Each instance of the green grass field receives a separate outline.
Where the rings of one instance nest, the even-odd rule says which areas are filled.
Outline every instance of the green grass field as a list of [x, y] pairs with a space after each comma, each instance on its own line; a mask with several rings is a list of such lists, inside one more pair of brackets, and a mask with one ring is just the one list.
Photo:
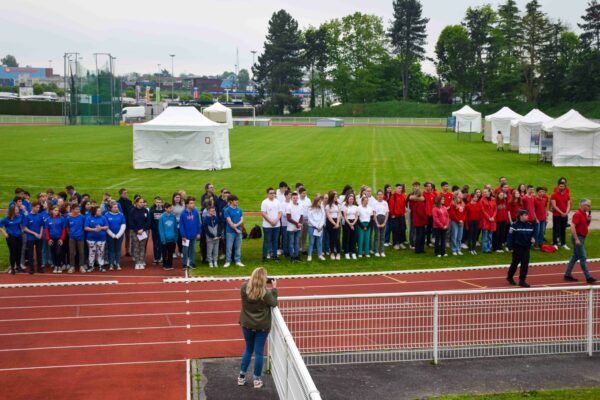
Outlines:
[[[88, 192], [98, 200], [104, 191], [112, 192], [116, 198], [119, 187], [127, 187], [131, 194], [140, 193], [149, 199], [157, 195], [169, 198], [174, 191], [183, 189], [190, 195], [200, 196], [207, 181], [214, 183], [217, 188], [225, 186], [240, 197], [240, 206], [247, 211], [258, 211], [266, 189], [285, 179], [290, 185], [303, 181], [310, 194], [336, 188], [339, 192], [347, 182], [356, 188], [365, 183], [380, 189], [386, 183], [432, 180], [438, 184], [443, 180], [460, 185], [467, 183], [473, 188], [489, 183], [495, 186], [500, 175], [505, 175], [513, 186], [521, 182], [554, 187], [558, 176], [568, 177], [573, 198], [588, 197], [596, 202], [600, 201], [600, 181], [596, 168], [555, 168], [547, 164], [539, 164], [527, 156], [510, 152], [498, 153], [494, 145], [482, 142], [477, 134], [469, 140], [458, 140], [455, 134], [436, 129], [366, 127], [349, 127], [341, 129], [327, 129], [288, 127], [236, 127], [230, 134], [232, 169], [220, 171], [158, 170], [132, 170], [132, 127], [28, 127], [0, 126], [0, 142], [3, 156], [0, 160], [0, 208], [5, 208], [16, 186], [24, 187], [33, 194], [51, 187], [58, 191], [68, 184], [73, 184], [80, 193]], [[460, 259], [436, 260], [430, 255], [419, 257], [406, 251], [384, 260], [364, 260], [360, 264], [340, 262], [333, 266], [329, 262], [318, 268], [326, 271], [419, 268], [454, 265], [492, 264], [506, 262], [507, 255], [464, 257]], [[260, 241], [244, 241], [244, 260], [254, 266], [260, 258]], [[320, 272], [305, 264], [297, 267], [285, 264], [275, 268], [282, 273]], [[537, 254], [532, 261], [567, 258], [566, 254]], [[8, 257], [6, 246], [0, 245], [0, 266], [6, 266]], [[247, 219], [248, 230], [259, 219]], [[588, 247], [589, 257], [595, 256], [594, 245]], [[209, 273], [208, 267], [196, 273]]]
[[588, 400], [600, 398], [600, 388], [580, 388], [576, 389], [568, 389], [546, 390], [510, 393], [473, 395], [463, 395], [434, 397], [428, 399], [430, 400]]

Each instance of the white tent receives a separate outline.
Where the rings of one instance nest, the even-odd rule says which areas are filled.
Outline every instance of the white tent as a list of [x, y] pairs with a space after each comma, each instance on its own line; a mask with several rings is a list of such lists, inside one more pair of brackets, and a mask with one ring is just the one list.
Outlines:
[[490, 129], [486, 129], [484, 136], [484, 141], [496, 143], [496, 135], [498, 131], [502, 131], [504, 143], [506, 144], [510, 143], [510, 127], [513, 120], [522, 118], [523, 117], [507, 107], [503, 107], [497, 112], [485, 117], [486, 122], [491, 122]]
[[207, 170], [231, 168], [229, 149], [229, 132], [227, 126], [216, 123], [203, 116], [195, 107], [168, 107], [164, 112], [149, 122], [134, 125], [133, 132], [133, 165], [135, 169], [153, 168], [166, 169], [178, 167], [196, 170]]
[[204, 116], [215, 122], [219, 123], [226, 124], [229, 129], [233, 129], [234, 125], [233, 124], [232, 110], [218, 102], [217, 102], [212, 105], [204, 109], [203, 112]]
[[520, 154], [535, 154], [539, 153], [539, 146], [541, 138], [541, 133], [542, 125], [553, 120], [553, 119], [538, 109], [534, 109], [520, 119], [513, 120], [511, 124], [515, 131], [511, 130], [511, 148], [514, 140], [516, 148]]
[[456, 119], [455, 128], [455, 132], [481, 132], [481, 113], [473, 110], [470, 106], [466, 105], [459, 110], [452, 112], [452, 114]]
[[600, 125], [587, 119], [575, 110], [571, 110], [555, 120], [543, 124], [542, 129], [547, 132], [551, 132], [553, 137], [553, 145], [552, 162], [554, 166], [600, 166]]

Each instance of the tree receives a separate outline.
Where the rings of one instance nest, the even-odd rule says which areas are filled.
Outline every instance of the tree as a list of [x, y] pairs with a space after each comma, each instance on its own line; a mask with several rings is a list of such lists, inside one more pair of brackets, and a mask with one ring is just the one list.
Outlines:
[[595, 49], [600, 51], [600, 5], [597, 0], [593, 0], [588, 3], [585, 15], [581, 17], [584, 22], [582, 23], [578, 23], [579, 28], [583, 30], [581, 37], [582, 41], [589, 47], [595, 47]]
[[521, 26], [522, 21], [515, 0], [506, 0], [506, 2], [498, 7], [496, 28], [493, 32], [494, 41], [497, 45], [497, 74], [493, 77], [491, 97], [495, 100], [514, 100], [520, 94], [521, 76], [520, 55], [523, 37]]
[[0, 60], [0, 64], [9, 67], [19, 67], [19, 65], [16, 59], [13, 55], [7, 54], [5, 57]]
[[526, 4], [526, 13], [522, 21], [524, 42], [523, 40], [523, 60], [522, 65], [525, 82], [525, 94], [528, 101], [533, 102], [537, 101], [540, 89], [543, 83], [543, 77], [541, 69], [542, 49], [546, 44], [550, 33], [550, 25], [545, 13], [541, 12], [541, 7], [537, 0], [533, 0]]
[[238, 81], [238, 88], [243, 91], [246, 91], [246, 89], [250, 82], [250, 78], [249, 73], [247, 69], [241, 69], [239, 72], [237, 77]]
[[325, 24], [318, 28], [310, 27], [304, 31], [304, 42], [305, 46], [304, 53], [305, 62], [309, 69], [311, 90], [310, 107], [313, 108], [316, 106], [316, 87], [319, 86], [321, 90], [322, 100], [322, 106], [324, 106], [324, 89], [325, 81], [324, 77], [327, 66], [328, 59], [327, 52], [327, 29]]
[[267, 107], [271, 107], [276, 114], [282, 115], [286, 108], [290, 111], [296, 111], [300, 109], [300, 101], [291, 92], [301, 87], [303, 74], [302, 70], [303, 62], [301, 53], [302, 43], [297, 21], [288, 13], [284, 9], [272, 14], [270, 21], [263, 52], [258, 58], [258, 63], [253, 66], [253, 74], [257, 83], [260, 97], [270, 96]]
[[572, 72], [573, 67], [577, 54], [577, 49], [580, 43], [579, 37], [572, 32], [568, 32], [562, 22], [551, 23], [550, 35], [548, 41], [541, 51], [544, 61], [542, 64], [541, 70], [544, 77], [544, 83], [540, 93], [540, 100], [546, 103], [557, 103], [568, 99], [569, 95], [568, 85], [569, 77]]
[[462, 98], [463, 103], [470, 102], [472, 96], [473, 64], [473, 57], [472, 46], [467, 29], [461, 25], [452, 25], [444, 28], [439, 37], [435, 49], [437, 60], [436, 64], [438, 73], [443, 79], [453, 85]]
[[400, 55], [401, 65], [401, 74], [403, 86], [403, 99], [407, 100], [409, 96], [409, 90], [410, 74], [413, 64], [424, 59], [425, 53], [424, 45], [426, 44], [426, 25], [430, 19], [422, 17], [422, 6], [419, 0], [393, 0], [394, 18], [388, 34], [395, 54]]

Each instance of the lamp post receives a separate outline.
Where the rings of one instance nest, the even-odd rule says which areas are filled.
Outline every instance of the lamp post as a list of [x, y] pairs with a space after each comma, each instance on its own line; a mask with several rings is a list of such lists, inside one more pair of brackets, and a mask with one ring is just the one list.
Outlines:
[[175, 99], [174, 98], [174, 60], [175, 54], [170, 54], [170, 55], [172, 62], [172, 87], [171, 100]]
[[[252, 55], [253, 59], [252, 66], [253, 67], [255, 63], [255, 56], [257, 52], [256, 50], [251, 50]], [[252, 86], [253, 92], [255, 89], [255, 84], [254, 80], [255, 76], [254, 75], [253, 68], [251, 68], [252, 72], [253, 72], [252, 79]]]

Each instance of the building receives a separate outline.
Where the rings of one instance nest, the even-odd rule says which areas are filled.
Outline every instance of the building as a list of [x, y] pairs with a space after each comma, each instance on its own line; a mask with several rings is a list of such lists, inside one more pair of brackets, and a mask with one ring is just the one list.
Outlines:
[[64, 85], [60, 75], [55, 75], [52, 68], [20, 67], [14, 67], [0, 66], [0, 86], [6, 86], [10, 87], [17, 86], [31, 87], [35, 83], [54, 83], [61, 87]]

